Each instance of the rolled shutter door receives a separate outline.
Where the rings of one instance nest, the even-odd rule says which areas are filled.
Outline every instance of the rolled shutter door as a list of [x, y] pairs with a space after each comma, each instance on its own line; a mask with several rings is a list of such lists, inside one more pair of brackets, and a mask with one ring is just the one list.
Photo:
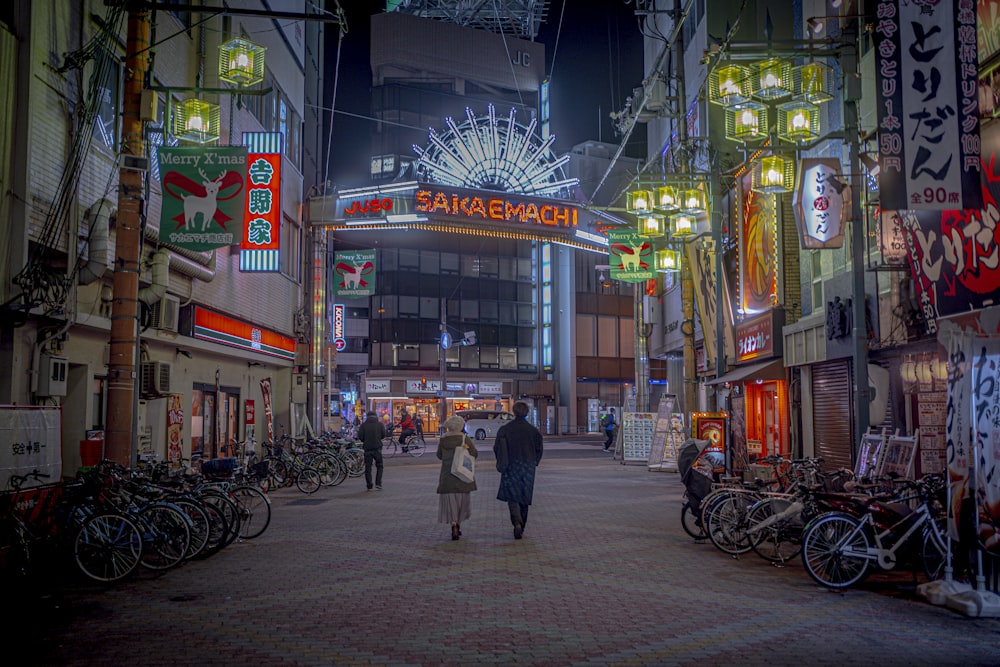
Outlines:
[[823, 469], [834, 470], [842, 467], [853, 469], [852, 444], [854, 440], [852, 433], [853, 421], [851, 417], [852, 397], [849, 362], [842, 360], [814, 365], [812, 369], [812, 390], [815, 448], [816, 455], [823, 457]]

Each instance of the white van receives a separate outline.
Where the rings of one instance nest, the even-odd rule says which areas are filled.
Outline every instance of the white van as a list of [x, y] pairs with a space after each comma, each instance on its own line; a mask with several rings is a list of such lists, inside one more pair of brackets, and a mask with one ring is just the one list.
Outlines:
[[488, 438], [494, 438], [499, 429], [515, 418], [512, 413], [504, 411], [478, 410], [461, 410], [454, 413], [463, 418], [466, 423], [465, 432], [476, 440], [484, 440]]

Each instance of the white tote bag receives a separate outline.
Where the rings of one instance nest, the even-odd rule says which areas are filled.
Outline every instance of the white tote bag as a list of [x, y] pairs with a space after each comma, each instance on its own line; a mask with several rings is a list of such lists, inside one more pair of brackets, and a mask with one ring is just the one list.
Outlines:
[[469, 452], [467, 445], [464, 444], [460, 447], [456, 448], [451, 469], [452, 474], [463, 481], [470, 483], [474, 481], [475, 471], [475, 458]]

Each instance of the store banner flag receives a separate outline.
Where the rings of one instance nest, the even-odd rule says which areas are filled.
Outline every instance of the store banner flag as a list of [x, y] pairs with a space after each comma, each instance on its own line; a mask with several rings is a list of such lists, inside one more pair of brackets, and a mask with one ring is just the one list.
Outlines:
[[979, 106], [976, 15], [971, 0], [952, 0], [948, 2], [914, 2], [906, 0], [879, 0], [875, 2], [877, 43], [876, 54], [879, 155], [879, 196], [882, 209], [944, 210], [979, 208], [982, 204], [980, 180]]
[[628, 231], [608, 230], [610, 278], [624, 282], [638, 283], [655, 277], [656, 273], [653, 263], [653, 253], [651, 244], [636, 232]]
[[266, 426], [267, 438], [268, 443], [274, 442], [273, 415], [273, 411], [271, 391], [271, 377], [260, 380], [260, 383], [264, 408], [264, 414]]
[[968, 338], [963, 336], [956, 336], [949, 344], [945, 440], [951, 503], [948, 509], [948, 532], [954, 540], [959, 539], [959, 511], [963, 500], [969, 496], [970, 465], [972, 460], [969, 421], [971, 413], [970, 380], [971, 375], [968, 355], [971, 345]]
[[182, 438], [184, 419], [183, 394], [170, 394], [168, 398], [167, 427], [167, 441], [168, 445], [167, 454], [167, 460], [172, 463], [180, 461], [183, 453], [183, 445]]
[[334, 281], [334, 296], [349, 298], [371, 296], [375, 294], [376, 253], [374, 249], [364, 250], [340, 251], [335, 252], [334, 271], [337, 275]]
[[160, 224], [160, 241], [189, 250], [204, 251], [239, 243], [241, 239], [246, 194], [247, 160], [247, 148], [240, 146], [197, 147], [161, 147], [157, 147], [163, 191]]
[[987, 551], [995, 555], [1000, 555], [1000, 340], [993, 338], [975, 338], [971, 351], [971, 373], [972, 430], [974, 441], [974, 460], [976, 472], [975, 488], [976, 492], [975, 505], [978, 512], [978, 527], [979, 541]]

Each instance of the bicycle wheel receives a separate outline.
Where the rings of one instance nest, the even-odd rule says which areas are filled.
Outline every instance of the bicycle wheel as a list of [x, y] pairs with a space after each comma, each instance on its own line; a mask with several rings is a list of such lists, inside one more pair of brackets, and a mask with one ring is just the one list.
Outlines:
[[316, 493], [321, 485], [321, 478], [319, 473], [314, 468], [308, 467], [303, 467], [297, 473], [295, 481], [296, 487], [302, 492], [308, 494]]
[[269, 525], [271, 517], [271, 508], [269, 498], [257, 488], [248, 485], [233, 488], [231, 494], [239, 509], [240, 517], [240, 537], [244, 539], [252, 539], [262, 534]]
[[413, 435], [409, 438], [404, 449], [411, 457], [419, 457], [424, 453], [426, 446], [422, 436]]
[[783, 563], [797, 556], [801, 549], [801, 521], [798, 514], [792, 517], [780, 518], [775, 517], [788, 508], [791, 503], [788, 499], [766, 498], [753, 504], [748, 511], [747, 530], [753, 551], [763, 558], [773, 563]]
[[173, 497], [168, 500], [179, 507], [187, 516], [190, 522], [189, 528], [190, 532], [190, 543], [184, 558], [189, 559], [193, 558], [204, 549], [208, 542], [211, 530], [211, 520], [203, 503], [189, 497]]
[[695, 539], [700, 540], [707, 538], [707, 535], [704, 530], [701, 522], [701, 518], [697, 515], [691, 507], [689, 502], [685, 502], [682, 507], [681, 514], [681, 524], [686, 533]]
[[209, 519], [209, 533], [208, 538], [204, 547], [196, 556], [197, 559], [204, 559], [218, 552], [227, 544], [227, 540], [230, 534], [230, 529], [223, 510], [217, 505], [209, 501], [205, 501], [200, 498], [197, 500], [202, 500], [206, 513]]
[[361, 476], [364, 472], [364, 454], [363, 449], [357, 448], [351, 448], [341, 451], [341, 458], [345, 463], [347, 468], [348, 476], [353, 478]]
[[216, 490], [207, 489], [201, 492], [201, 498], [207, 503], [212, 504], [215, 509], [220, 512], [225, 520], [226, 532], [222, 537], [221, 544], [218, 548], [232, 543], [239, 535], [240, 525], [239, 510], [236, 504], [227, 494]]
[[384, 458], [392, 458], [398, 451], [398, 442], [393, 438], [387, 438], [382, 440], [382, 452]]
[[823, 586], [834, 589], [846, 588], [862, 580], [869, 572], [869, 558], [868, 554], [871, 544], [866, 531], [857, 520], [845, 514], [835, 513], [827, 513], [816, 518], [808, 524], [803, 534], [801, 556], [806, 570], [812, 579]]
[[314, 457], [309, 465], [319, 472], [322, 486], [336, 486], [343, 482], [347, 475], [346, 468], [343, 463], [339, 458], [329, 454], [322, 454]]
[[89, 517], [83, 522], [73, 542], [73, 551], [75, 562], [82, 573], [91, 579], [104, 583], [117, 581], [129, 575], [139, 564], [141, 558], [143, 545], [142, 534], [138, 525], [126, 516], [115, 513], [100, 513]]
[[143, 531], [143, 545], [141, 565], [149, 569], [163, 570], [174, 567], [183, 561], [190, 545], [190, 535], [189, 520], [183, 510], [177, 506], [169, 503], [157, 502], [138, 509], [138, 515]]
[[[924, 530], [921, 551], [922, 568], [929, 581], [933, 581], [942, 578], [947, 561], [948, 549], [945, 519], [940, 519], [935, 522], [938, 527], [926, 526]], [[954, 565], [954, 552], [952, 558]]]
[[752, 497], [742, 493], [737, 493], [721, 498], [704, 511], [702, 519], [705, 531], [714, 545], [723, 552], [732, 555], [737, 555], [748, 552], [752, 547], [746, 531], [747, 525], [747, 512], [752, 501]]

